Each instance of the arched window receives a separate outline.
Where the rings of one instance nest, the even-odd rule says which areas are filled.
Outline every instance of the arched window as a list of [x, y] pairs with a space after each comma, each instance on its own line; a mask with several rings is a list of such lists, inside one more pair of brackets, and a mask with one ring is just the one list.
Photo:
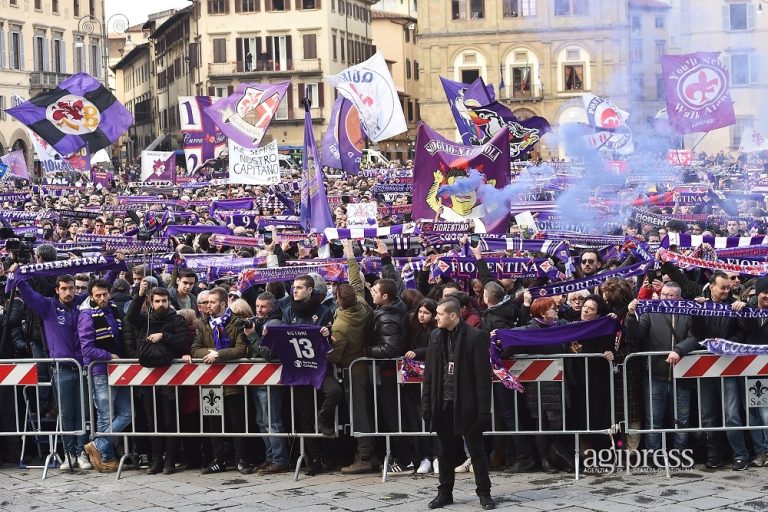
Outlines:
[[521, 99], [530, 98], [541, 97], [542, 93], [542, 88], [540, 76], [540, 62], [535, 53], [527, 48], [519, 47], [510, 51], [504, 60], [504, 67], [502, 72], [504, 87], [499, 91], [499, 95], [503, 98]]
[[591, 89], [591, 69], [590, 71], [591, 58], [589, 52], [585, 49], [579, 46], [573, 45], [567, 45], [559, 51], [557, 55], [558, 77], [558, 92], [562, 94], [580, 94]]
[[469, 84], [473, 82], [476, 78], [481, 77], [487, 82], [487, 73], [486, 75], [487, 62], [484, 55], [479, 51], [472, 49], [466, 49], [457, 54], [454, 58], [453, 62], [454, 76], [453, 80]]

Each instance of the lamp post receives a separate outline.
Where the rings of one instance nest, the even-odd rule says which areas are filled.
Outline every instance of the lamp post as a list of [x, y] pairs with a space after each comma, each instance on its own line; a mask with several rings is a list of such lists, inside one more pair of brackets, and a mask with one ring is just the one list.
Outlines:
[[125, 32], [129, 26], [129, 21], [127, 16], [120, 13], [116, 13], [105, 19], [96, 17], [91, 14], [83, 16], [78, 19], [78, 41], [76, 45], [85, 45], [85, 36], [95, 33], [100, 33], [101, 39], [102, 52], [103, 80], [105, 87], [109, 88], [108, 78], [109, 76], [109, 62], [108, 31], [111, 29], [113, 33], [121, 34]]
[[757, 12], [758, 14], [762, 14], [764, 12], [763, 7], [762, 5], [764, 4], [768, 5], [768, 0], [759, 0], [759, 2]]

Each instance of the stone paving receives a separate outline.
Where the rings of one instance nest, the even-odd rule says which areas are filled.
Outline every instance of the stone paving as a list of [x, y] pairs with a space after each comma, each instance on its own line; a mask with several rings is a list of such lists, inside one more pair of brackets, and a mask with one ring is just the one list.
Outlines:
[[[292, 475], [244, 476], [232, 471], [220, 474], [203, 476], [193, 471], [182, 471], [170, 476], [151, 476], [132, 470], [125, 471], [119, 482], [113, 475], [77, 470], [72, 473], [52, 469], [47, 480], [41, 480], [41, 469], [20, 470], [7, 466], [0, 470], [0, 511], [16, 512], [65, 510], [78, 511], [159, 511], [172, 510], [181, 512], [302, 510], [307, 511], [366, 511], [373, 510], [406, 511], [427, 510], [427, 504], [436, 493], [437, 475], [414, 475], [390, 477], [384, 484], [377, 475], [349, 476], [333, 473], [293, 480]], [[693, 470], [673, 474], [668, 480], [663, 473], [637, 474], [587, 475], [576, 481], [572, 475], [532, 473], [517, 476], [492, 471], [493, 493], [499, 510], [531, 512], [548, 510], [626, 512], [638, 510], [661, 510], [671, 512], [737, 510], [755, 512], [768, 511], [768, 468], [754, 468], [737, 473], [726, 470], [709, 470], [697, 465]], [[453, 511], [480, 510], [471, 475], [458, 475], [453, 504], [445, 509]]]

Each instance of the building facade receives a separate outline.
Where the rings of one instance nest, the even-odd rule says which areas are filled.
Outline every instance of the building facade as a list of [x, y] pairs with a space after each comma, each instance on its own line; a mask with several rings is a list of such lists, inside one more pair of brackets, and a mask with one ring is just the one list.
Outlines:
[[[724, 150], [736, 151], [740, 147], [742, 131], [749, 126], [765, 131], [768, 127], [768, 74], [763, 61], [768, 54], [768, 0], [754, 0], [714, 1], [705, 9], [701, 9], [697, 1], [681, 0], [672, 3], [671, 15], [674, 29], [670, 38], [670, 53], [682, 54], [700, 51], [721, 51], [721, 60], [730, 73], [730, 90], [734, 105], [736, 125], [715, 130], [704, 135], [700, 133], [686, 135], [684, 142], [686, 148], [696, 147], [696, 151], [704, 151], [711, 154]], [[695, 10], [696, 16], [690, 15]]]
[[375, 1], [341, 0], [194, 0], [192, 7], [192, 24], [190, 42], [193, 63], [192, 78], [193, 89], [197, 95], [227, 96], [240, 82], [274, 83], [288, 80], [292, 82], [263, 142], [275, 140], [281, 145], [300, 145], [303, 141], [304, 110], [301, 101], [305, 96], [311, 100], [313, 121], [325, 129], [335, 97], [334, 91], [324, 85], [324, 76], [338, 73], [350, 65], [364, 61], [372, 54], [371, 5]]
[[[421, 9], [417, 38], [419, 50], [421, 117], [433, 128], [449, 137], [458, 136], [440, 81], [440, 76], [467, 83], [480, 76], [496, 88], [497, 98], [508, 106], [521, 119], [536, 115], [545, 117], [556, 128], [561, 123], [587, 121], [580, 95], [586, 92], [608, 98], [626, 111], [629, 107], [629, 18], [627, 1], [569, 0], [444, 0], [429, 3], [429, 9]], [[564, 156], [561, 145], [551, 133], [536, 148], [544, 158]]]
[[29, 168], [33, 168], [33, 152], [30, 139], [24, 126], [2, 110], [12, 105], [14, 95], [26, 100], [54, 88], [73, 73], [87, 72], [103, 81], [105, 66], [101, 28], [97, 25], [90, 27], [82, 21], [90, 15], [99, 20], [103, 19], [103, 0], [0, 0], [0, 154], [20, 149], [25, 151]]

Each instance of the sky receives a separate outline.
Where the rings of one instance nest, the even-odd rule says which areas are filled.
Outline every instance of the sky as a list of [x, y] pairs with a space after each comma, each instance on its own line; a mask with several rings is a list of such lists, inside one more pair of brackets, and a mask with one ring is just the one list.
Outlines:
[[123, 14], [127, 16], [131, 26], [146, 21], [148, 14], [161, 11], [172, 8], [182, 8], [192, 4], [187, 0], [105, 0], [106, 19], [115, 14]]

